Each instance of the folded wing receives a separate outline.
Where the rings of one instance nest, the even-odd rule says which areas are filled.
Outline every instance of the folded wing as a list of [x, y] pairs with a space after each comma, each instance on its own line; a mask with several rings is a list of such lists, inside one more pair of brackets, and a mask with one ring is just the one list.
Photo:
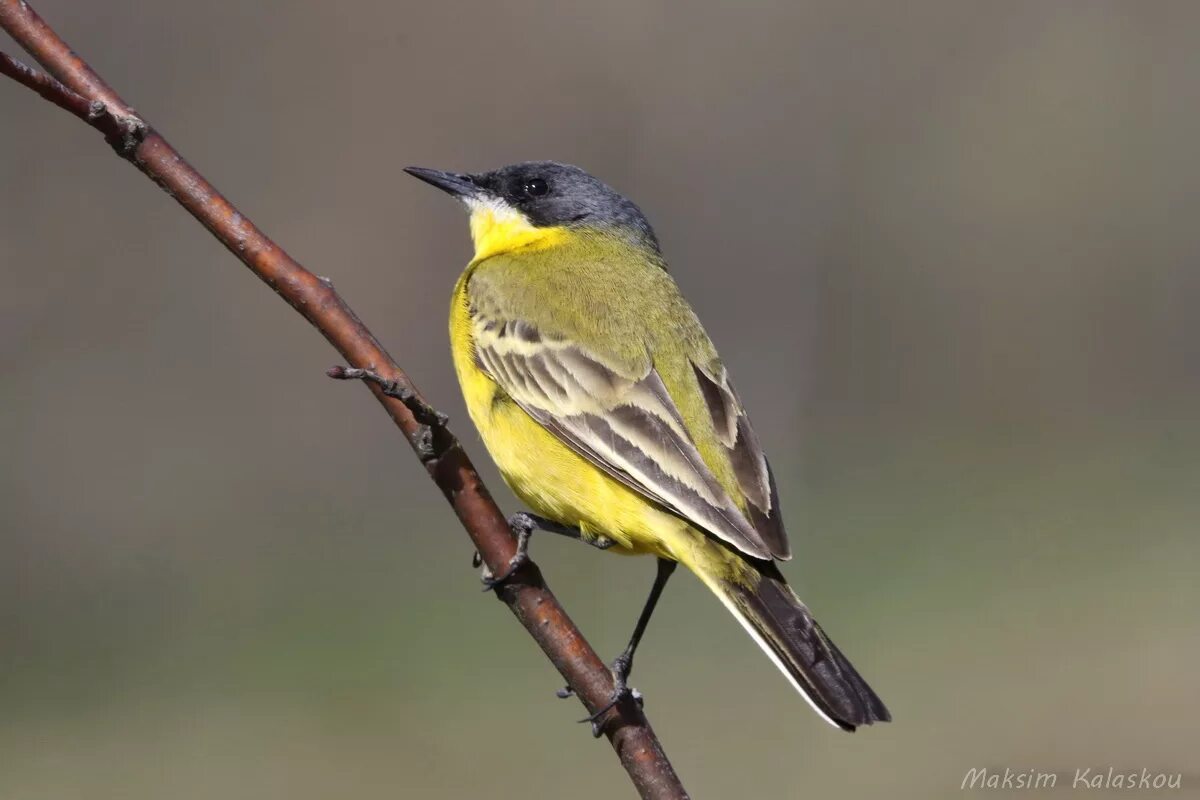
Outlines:
[[615, 479], [753, 558], [789, 558], [771, 472], [738, 401], [723, 373], [713, 375], [714, 367], [696, 367], [696, 377], [719, 439], [728, 456], [745, 500], [743, 511], [705, 463], [684, 420], [651, 359], [636, 363], [590, 352], [575, 343], [548, 334], [527, 321], [501, 318], [475, 310], [473, 317], [476, 362], [528, 414], [567, 445]]

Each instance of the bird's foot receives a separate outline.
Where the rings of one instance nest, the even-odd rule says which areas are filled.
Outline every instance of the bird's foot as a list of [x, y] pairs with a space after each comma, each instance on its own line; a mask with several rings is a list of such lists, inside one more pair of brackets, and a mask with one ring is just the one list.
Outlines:
[[[641, 692], [627, 685], [627, 679], [632, 667], [631, 659], [623, 652], [612, 664], [610, 668], [613, 676], [614, 688], [609, 700], [593, 713], [579, 721], [579, 723], [590, 723], [593, 737], [598, 738], [602, 735], [602, 727], [599, 721], [606, 713], [628, 696], [632, 698], [640, 709], [644, 704], [644, 698]], [[565, 698], [573, 695], [573, 690], [568, 686], [555, 692], [558, 697]]]
[[[509, 560], [504, 574], [495, 576], [486, 573], [482, 579], [484, 585], [483, 591], [491, 591], [510, 580], [523, 565], [529, 561], [528, 546], [531, 535], [536, 526], [535, 520], [524, 512], [519, 512], [508, 518], [508, 525], [516, 537], [517, 541], [516, 552]], [[477, 552], [473, 560], [474, 565], [479, 557]]]

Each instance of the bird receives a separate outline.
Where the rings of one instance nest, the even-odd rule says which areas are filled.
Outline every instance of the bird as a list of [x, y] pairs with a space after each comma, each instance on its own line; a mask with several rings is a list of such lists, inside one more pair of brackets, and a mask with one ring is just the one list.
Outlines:
[[628, 693], [633, 658], [666, 583], [681, 562], [709, 588], [821, 717], [843, 731], [892, 719], [885, 705], [831, 640], [789, 586], [777, 563], [792, 558], [773, 473], [722, 359], [673, 278], [653, 228], [637, 205], [579, 167], [552, 161], [530, 161], [472, 174], [409, 166], [405, 172], [457, 198], [467, 207], [474, 253], [453, 289], [449, 325], [453, 362], [470, 417], [507, 485], [528, 509], [509, 518], [518, 546], [504, 573], [484, 578], [492, 588], [512, 578], [526, 560], [533, 530], [561, 534], [614, 553], [653, 555], [657, 560], [656, 577], [628, 644], [611, 664], [615, 689], [609, 703], [590, 716], [596, 736], [596, 720]]

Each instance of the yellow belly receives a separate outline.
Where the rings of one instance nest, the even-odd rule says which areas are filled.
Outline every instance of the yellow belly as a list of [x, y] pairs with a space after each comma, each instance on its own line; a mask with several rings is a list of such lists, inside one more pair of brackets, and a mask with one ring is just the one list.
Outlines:
[[505, 481], [521, 501], [534, 513], [579, 529], [588, 541], [602, 535], [616, 542], [618, 550], [671, 556], [663, 547], [661, 531], [685, 527], [682, 521], [656, 509], [645, 500], [572, 451], [528, 416], [521, 408], [507, 399], [498, 402], [484, 401], [473, 407], [472, 417]]

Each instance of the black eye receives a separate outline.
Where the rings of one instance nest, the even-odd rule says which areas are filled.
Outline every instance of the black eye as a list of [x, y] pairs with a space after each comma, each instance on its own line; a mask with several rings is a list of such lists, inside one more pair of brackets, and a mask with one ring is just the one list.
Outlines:
[[532, 178], [524, 181], [522, 185], [522, 191], [524, 195], [531, 197], [538, 197], [546, 195], [549, 191], [549, 187], [546, 181], [540, 178]]

